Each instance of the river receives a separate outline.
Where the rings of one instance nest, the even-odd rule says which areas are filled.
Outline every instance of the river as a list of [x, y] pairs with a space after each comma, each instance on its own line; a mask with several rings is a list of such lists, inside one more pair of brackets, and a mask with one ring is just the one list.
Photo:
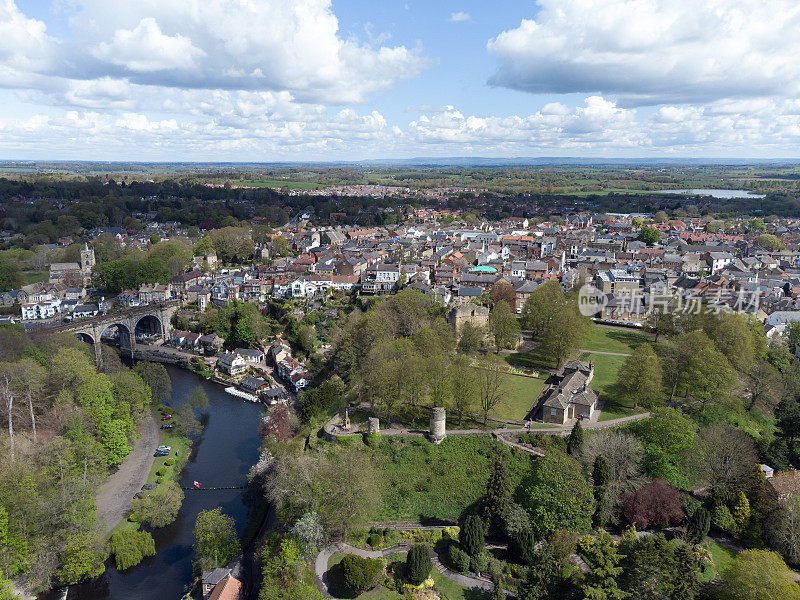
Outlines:
[[[224, 512], [235, 519], [238, 532], [242, 531], [247, 519], [248, 510], [243, 501], [243, 490], [197, 491], [187, 490], [178, 519], [171, 525], [153, 532], [157, 553], [137, 566], [122, 572], [116, 570], [112, 561], [107, 562], [105, 574], [93, 581], [70, 588], [68, 600], [179, 600], [192, 579], [193, 541], [193, 529], [196, 517], [200, 511], [220, 506]], [[167, 366], [172, 383], [172, 395], [169, 405], [179, 408], [194, 387], [199, 384], [204, 388], [209, 398], [207, 421], [202, 435], [194, 441], [192, 457], [183, 471], [180, 482], [181, 487], [191, 487], [193, 481], [199, 481], [203, 487], [237, 486], [245, 483], [248, 470], [258, 461], [260, 443], [259, 424], [264, 405], [245, 402], [225, 393], [220, 385], [208, 382], [195, 374], [176, 367]]]

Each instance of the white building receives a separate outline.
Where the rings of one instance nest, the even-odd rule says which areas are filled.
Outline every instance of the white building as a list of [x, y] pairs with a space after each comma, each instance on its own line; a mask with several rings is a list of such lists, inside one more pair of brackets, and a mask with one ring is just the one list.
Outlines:
[[42, 319], [50, 318], [58, 314], [61, 301], [59, 300], [55, 300], [51, 301], [47, 301], [31, 303], [21, 304], [22, 318], [23, 321]]

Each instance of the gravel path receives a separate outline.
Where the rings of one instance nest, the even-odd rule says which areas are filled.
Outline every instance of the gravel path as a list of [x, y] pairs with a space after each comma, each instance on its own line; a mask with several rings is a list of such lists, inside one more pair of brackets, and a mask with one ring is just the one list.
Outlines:
[[594, 354], [612, 356], [618, 356], [627, 357], [632, 355], [629, 353], [623, 353], [604, 351], [589, 350], [585, 349], [582, 349], [578, 352], [583, 353]]
[[154, 453], [159, 441], [159, 425], [156, 417], [152, 416], [141, 425], [139, 430], [141, 434], [135, 443], [133, 449], [120, 466], [118, 470], [114, 473], [102, 484], [95, 497], [97, 508], [97, 520], [102, 529], [103, 534], [107, 535], [120, 521], [126, 517], [131, 505], [134, 494], [138, 492], [146, 482], [150, 470], [154, 461]]

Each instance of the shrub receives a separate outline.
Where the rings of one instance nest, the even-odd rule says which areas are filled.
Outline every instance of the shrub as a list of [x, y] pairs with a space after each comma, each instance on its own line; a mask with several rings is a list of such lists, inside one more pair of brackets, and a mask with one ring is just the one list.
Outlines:
[[164, 466], [169, 467], [174, 465], [175, 464], [175, 460], [171, 458], [169, 459], [168, 459], [164, 462]]
[[651, 526], [660, 527], [677, 524], [683, 521], [685, 515], [683, 510], [681, 497], [678, 490], [662, 479], [656, 479], [634, 492], [626, 495], [623, 499], [623, 513], [626, 519], [638, 529], [646, 529]]
[[443, 537], [453, 540], [457, 540], [459, 536], [460, 531], [460, 527], [456, 526], [452, 526], [443, 528]]
[[379, 559], [373, 559], [365, 558], [355, 555], [346, 555], [340, 563], [342, 568], [345, 584], [353, 591], [364, 591], [370, 589], [376, 585], [378, 577], [383, 572], [383, 562]]
[[529, 527], [520, 531], [512, 538], [510, 547], [512, 553], [522, 564], [531, 565], [535, 562], [535, 548], [536, 540], [532, 529]]
[[156, 484], [161, 484], [163, 482], [163, 478], [161, 477], [157, 477], [156, 480]]
[[468, 554], [459, 547], [455, 545], [451, 545], [449, 548], [449, 559], [452, 566], [459, 572], [467, 572], [470, 567], [470, 558]]
[[156, 471], [156, 475], [159, 477], [163, 477], [166, 473], [166, 469], [163, 468]]
[[488, 557], [486, 552], [484, 550], [471, 558], [470, 567], [473, 572], [477, 573], [481, 573], [485, 571], [488, 567]]
[[374, 548], [378, 547], [383, 544], [383, 539], [382, 535], [375, 533], [368, 535], [367, 544], [374, 549]]
[[461, 533], [460, 539], [462, 548], [468, 555], [473, 556], [477, 555], [483, 550], [485, 543], [485, 532], [482, 520], [477, 515], [471, 515], [466, 518], [464, 527]]
[[381, 438], [381, 434], [378, 432], [373, 432], [373, 433], [365, 435], [365, 441], [366, 445], [372, 448], [376, 448], [380, 446]]
[[713, 528], [724, 533], [735, 534], [737, 530], [737, 525], [728, 507], [724, 504], [717, 504], [714, 509], [712, 515], [711, 524]]
[[115, 530], [111, 537], [109, 547], [110, 553], [114, 555], [117, 570], [122, 571], [138, 564], [146, 557], [155, 555], [155, 545], [152, 536], [149, 532], [139, 531], [132, 529], [123, 528]]
[[427, 546], [421, 545], [415, 545], [410, 550], [407, 557], [406, 568], [406, 577], [408, 581], [415, 585], [419, 585], [427, 579], [432, 568], [432, 563], [429, 555]]
[[696, 508], [689, 521], [688, 531], [691, 537], [691, 541], [696, 544], [701, 542], [705, 537], [707, 535], [711, 525], [711, 515], [708, 510], [702, 507]]

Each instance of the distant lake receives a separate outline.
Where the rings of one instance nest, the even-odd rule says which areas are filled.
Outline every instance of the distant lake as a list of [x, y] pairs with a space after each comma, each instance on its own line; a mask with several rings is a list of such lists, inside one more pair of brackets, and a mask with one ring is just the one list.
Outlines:
[[755, 194], [745, 190], [723, 189], [677, 189], [675, 190], [658, 190], [657, 193], [696, 195], [711, 196], [715, 198], [725, 199], [744, 198], [764, 198], [765, 194]]

